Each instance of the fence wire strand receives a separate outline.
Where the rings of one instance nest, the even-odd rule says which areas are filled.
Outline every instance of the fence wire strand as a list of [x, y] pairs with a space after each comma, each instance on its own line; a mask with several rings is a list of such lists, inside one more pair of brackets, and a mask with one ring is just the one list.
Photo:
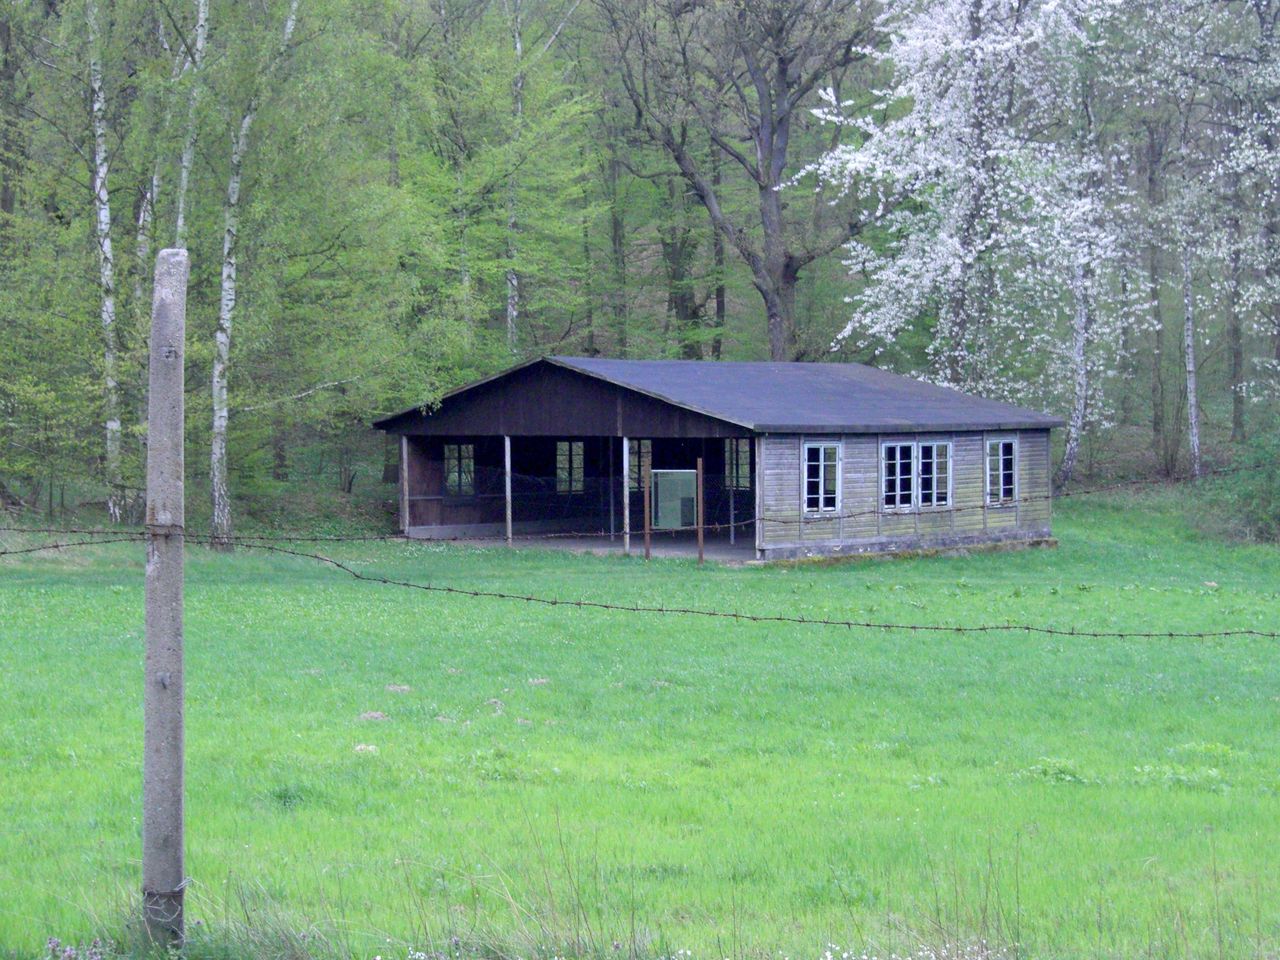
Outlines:
[[[1251, 628], [1234, 628], [1212, 631], [1102, 631], [1019, 623], [963, 625], [919, 624], [834, 618], [822, 618], [783, 614], [755, 614], [742, 611], [635, 603], [629, 604], [584, 598], [571, 599], [499, 590], [470, 588], [438, 583], [423, 583], [364, 573], [347, 563], [332, 557], [262, 542], [240, 542], [242, 548], [318, 562], [345, 573], [357, 581], [477, 599], [488, 599], [556, 607], [598, 610], [618, 613], [722, 619], [738, 622], [844, 628], [891, 632], [959, 634], [1023, 633], [1033, 635], [1090, 639], [1144, 640], [1165, 639], [1216, 639], [1235, 638], [1280, 639], [1280, 631], [1268, 631]], [[142, 542], [152, 534], [137, 532], [111, 538], [54, 543], [1, 551], [0, 556], [119, 542]], [[184, 535], [187, 542], [207, 545], [213, 542], [208, 536]]]

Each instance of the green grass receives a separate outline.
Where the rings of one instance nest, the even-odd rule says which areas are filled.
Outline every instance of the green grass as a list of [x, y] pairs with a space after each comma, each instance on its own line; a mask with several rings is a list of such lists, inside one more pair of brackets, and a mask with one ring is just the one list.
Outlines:
[[[261, 922], [311, 936], [333, 951], [396, 957], [449, 940], [527, 955], [539, 948], [622, 953], [817, 957], [829, 942], [883, 953], [924, 943], [985, 937], [1039, 957], [1121, 956], [1274, 957], [1280, 949], [1280, 657], [1272, 640], [1095, 640], [1010, 634], [942, 635], [758, 624], [556, 608], [431, 594], [362, 582], [303, 559], [190, 550], [187, 588], [189, 916], [214, 931]], [[409, 579], [577, 597], [922, 623], [1030, 622], [1088, 629], [1280, 629], [1280, 549], [1218, 542], [1193, 530], [1173, 493], [1064, 503], [1055, 521], [1059, 550], [751, 569], [398, 543], [340, 545], [324, 551], [372, 572]], [[127, 545], [0, 562], [0, 948], [34, 956], [50, 934], [68, 940], [119, 931], [138, 880], [143, 566], [140, 549]]]

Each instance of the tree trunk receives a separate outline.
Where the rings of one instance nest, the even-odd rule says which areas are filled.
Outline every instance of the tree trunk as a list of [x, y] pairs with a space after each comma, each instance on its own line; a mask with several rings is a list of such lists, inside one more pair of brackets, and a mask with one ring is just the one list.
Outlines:
[[1232, 418], [1231, 441], [1239, 444], [1245, 440], [1244, 411], [1245, 407], [1244, 360], [1242, 321], [1240, 304], [1242, 264], [1240, 241], [1240, 221], [1237, 215], [1231, 218], [1231, 247], [1229, 255], [1227, 334], [1230, 354], [1230, 386], [1232, 406]]
[[[252, 127], [258, 107], [258, 93], [255, 88], [251, 95], [238, 127], [233, 135], [226, 195], [224, 203], [224, 235], [218, 322], [215, 332], [215, 347], [211, 378], [212, 422], [210, 459], [211, 546], [214, 550], [232, 550], [232, 515], [227, 471], [228, 373], [232, 329], [237, 298], [238, 258], [238, 239], [242, 169]], [[274, 64], [285, 57], [296, 24], [299, 0], [291, 0], [284, 27], [282, 40]]]
[[[1131, 387], [1136, 381], [1138, 373], [1137, 351], [1134, 344], [1136, 329], [1136, 325], [1125, 321], [1121, 333], [1120, 356], [1120, 375], [1124, 382], [1119, 405], [1119, 420], [1122, 425], [1131, 425], [1134, 421], [1134, 410], [1135, 396]], [[1127, 305], [1130, 301], [1128, 270], [1122, 273], [1119, 281], [1121, 301]]]
[[1064, 453], [1055, 482], [1057, 489], [1065, 487], [1071, 480], [1076, 464], [1083, 434], [1088, 400], [1088, 376], [1087, 353], [1088, 341], [1092, 320], [1092, 311], [1088, 296], [1089, 268], [1085, 263], [1077, 263], [1074, 268], [1071, 285], [1074, 307], [1071, 365], [1073, 380], [1073, 399]]
[[119, 337], [116, 323], [115, 270], [111, 233], [111, 215], [108, 185], [109, 158], [107, 150], [106, 98], [100, 44], [99, 10], [97, 0], [88, 0], [85, 8], [89, 48], [89, 83], [93, 152], [92, 184], [95, 212], [95, 234], [98, 251], [100, 298], [100, 318], [103, 334], [103, 360], [105, 431], [105, 475], [108, 486], [107, 509], [112, 522], [120, 522], [123, 506], [123, 485], [121, 459], [121, 428], [117, 362]]
[[[715, 277], [714, 300], [714, 323], [715, 331], [711, 347], [712, 360], [721, 360], [726, 316], [725, 245], [723, 235], [712, 226], [713, 260]], [[719, 150], [713, 147], [712, 166], [712, 185], [718, 191], [721, 185], [721, 160]]]
[[628, 343], [628, 310], [625, 213], [619, 193], [619, 185], [621, 162], [617, 149], [618, 131], [610, 127], [610, 152], [606, 172], [610, 206], [610, 253], [612, 273], [612, 290], [608, 293], [617, 345], [618, 356], [626, 358]]
[[1148, 125], [1146, 151], [1146, 197], [1148, 218], [1152, 235], [1147, 242], [1146, 257], [1146, 282], [1153, 338], [1151, 374], [1151, 421], [1153, 449], [1160, 467], [1166, 476], [1172, 476], [1176, 468], [1176, 446], [1170, 442], [1166, 422], [1166, 394], [1163, 374], [1165, 327], [1161, 299], [1160, 262], [1160, 249], [1155, 237], [1155, 212], [1160, 196], [1159, 168], [1162, 145], [1154, 127]]
[[1189, 440], [1192, 474], [1198, 479], [1202, 474], [1195, 346], [1194, 296], [1192, 286], [1192, 261], [1189, 247], [1184, 246], [1182, 261], [1182, 278], [1184, 310], [1183, 348], [1184, 352]]
[[237, 294], [238, 256], [238, 237], [242, 167], [257, 106], [254, 98], [243, 115], [233, 139], [229, 174], [224, 209], [224, 237], [221, 276], [221, 294], [211, 381], [212, 413], [210, 476], [212, 514], [211, 519], [211, 545], [216, 549], [231, 550], [232, 520], [227, 473], [227, 431], [229, 415], [227, 396], [227, 382], [230, 346]]
[[186, 248], [186, 217], [189, 183], [194, 160], [198, 129], [198, 106], [201, 90], [201, 72], [208, 29], [208, 0], [197, 0], [197, 19], [191, 65], [192, 75], [184, 140], [181, 155], [177, 191], [175, 199], [176, 210], [175, 219], [175, 248]]
[[17, 79], [19, 61], [13, 35], [13, 26], [6, 17], [0, 15], [0, 239], [4, 238], [9, 226], [9, 219], [15, 211], [17, 195], [16, 185], [19, 168], [18, 152], [19, 145], [15, 130], [19, 117], [19, 109]]
[[[795, 290], [797, 273], [786, 251], [780, 185], [768, 181], [759, 190], [761, 221], [763, 232], [763, 276], [757, 276], [756, 284], [765, 301], [771, 361], [789, 361], [796, 358], [796, 335], [794, 319]], [[777, 161], [770, 166], [780, 166]]]
[[585, 351], [587, 356], [597, 356], [599, 352], [596, 341], [594, 302], [595, 296], [592, 280], [594, 276], [590, 244], [590, 229], [587, 215], [585, 209], [580, 217], [581, 225], [583, 263], [586, 273], [586, 314], [585, 318], [586, 332], [586, 346]]
[[[516, 176], [513, 170], [507, 185], [508, 218], [507, 224], [506, 256], [508, 263], [506, 274], [506, 333], [509, 348], [514, 352], [517, 346], [520, 311], [520, 277], [516, 267], [518, 251], [517, 237], [519, 226], [517, 192], [518, 186]], [[511, 0], [510, 10], [513, 48], [516, 70], [512, 85], [512, 111], [514, 136], [518, 141], [523, 123], [525, 77], [523, 63], [522, 0]]]

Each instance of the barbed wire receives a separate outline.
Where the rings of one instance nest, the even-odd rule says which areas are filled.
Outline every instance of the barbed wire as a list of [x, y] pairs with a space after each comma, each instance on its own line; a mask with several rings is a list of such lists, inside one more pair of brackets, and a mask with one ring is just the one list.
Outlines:
[[245, 545], [245, 548], [312, 560], [329, 565], [360, 581], [458, 596], [520, 602], [553, 607], [568, 607], [616, 612], [726, 619], [742, 622], [867, 629], [871, 630], [963, 634], [1009, 632], [1092, 639], [1212, 639], [1238, 637], [1265, 639], [1280, 639], [1280, 631], [1264, 631], [1251, 628], [1238, 628], [1216, 631], [1095, 631], [1017, 623], [968, 625], [914, 624], [811, 617], [782, 614], [753, 614], [744, 612], [691, 607], [673, 607], [639, 604], [626, 604], [590, 599], [569, 599], [495, 590], [477, 589], [434, 583], [422, 583], [366, 574], [339, 560], [316, 553], [294, 550], [270, 544]]
[[[364, 573], [336, 558], [268, 543], [241, 543], [242, 548], [319, 562], [345, 573], [358, 581], [478, 599], [490, 599], [554, 607], [599, 610], [618, 613], [725, 619], [737, 622], [763, 623], [938, 634], [1024, 633], [1034, 635], [1091, 639], [1222, 639], [1231, 638], [1280, 639], [1280, 631], [1268, 631], [1251, 628], [1234, 628], [1212, 631], [1159, 631], [1087, 630], [1022, 623], [983, 624], [914, 624], [897, 622], [813, 617], [789, 614], [756, 614], [743, 611], [634, 603], [630, 604], [584, 598], [571, 599], [510, 591], [471, 588], [439, 583], [423, 583]], [[2, 551], [0, 555], [24, 553], [123, 542], [140, 542], [151, 534], [138, 533], [115, 538], [55, 543]], [[187, 542], [211, 544], [213, 537], [185, 535]]]
[[25, 547], [0, 549], [0, 557], [35, 553], [45, 551], [51, 551], [86, 546], [126, 542], [139, 542], [145, 539], [145, 534], [128, 534], [120, 536], [98, 539], [49, 543]]

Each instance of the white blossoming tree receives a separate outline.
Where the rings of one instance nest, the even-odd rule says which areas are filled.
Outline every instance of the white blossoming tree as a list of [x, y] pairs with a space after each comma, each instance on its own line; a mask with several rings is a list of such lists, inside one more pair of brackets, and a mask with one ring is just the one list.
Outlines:
[[[860, 136], [823, 158], [818, 174], [846, 189], [874, 184], [895, 205], [885, 236], [850, 243], [848, 263], [860, 286], [852, 298], [855, 314], [836, 342], [903, 362], [898, 342], [927, 336], [925, 377], [990, 395], [1050, 405], [1069, 412], [1068, 440], [1059, 480], [1071, 477], [1087, 419], [1105, 418], [1100, 381], [1115, 368], [1121, 341], [1116, 329], [1132, 317], [1123, 180], [1113, 174], [1124, 158], [1109, 136], [1107, 93], [1095, 82], [1097, 50], [1116, 6], [1108, 0], [911, 0], [891, 6], [885, 15], [891, 42], [883, 54], [892, 69], [893, 84], [882, 96], [882, 122], [858, 122]], [[830, 104], [829, 120], [844, 123], [840, 104]]]

